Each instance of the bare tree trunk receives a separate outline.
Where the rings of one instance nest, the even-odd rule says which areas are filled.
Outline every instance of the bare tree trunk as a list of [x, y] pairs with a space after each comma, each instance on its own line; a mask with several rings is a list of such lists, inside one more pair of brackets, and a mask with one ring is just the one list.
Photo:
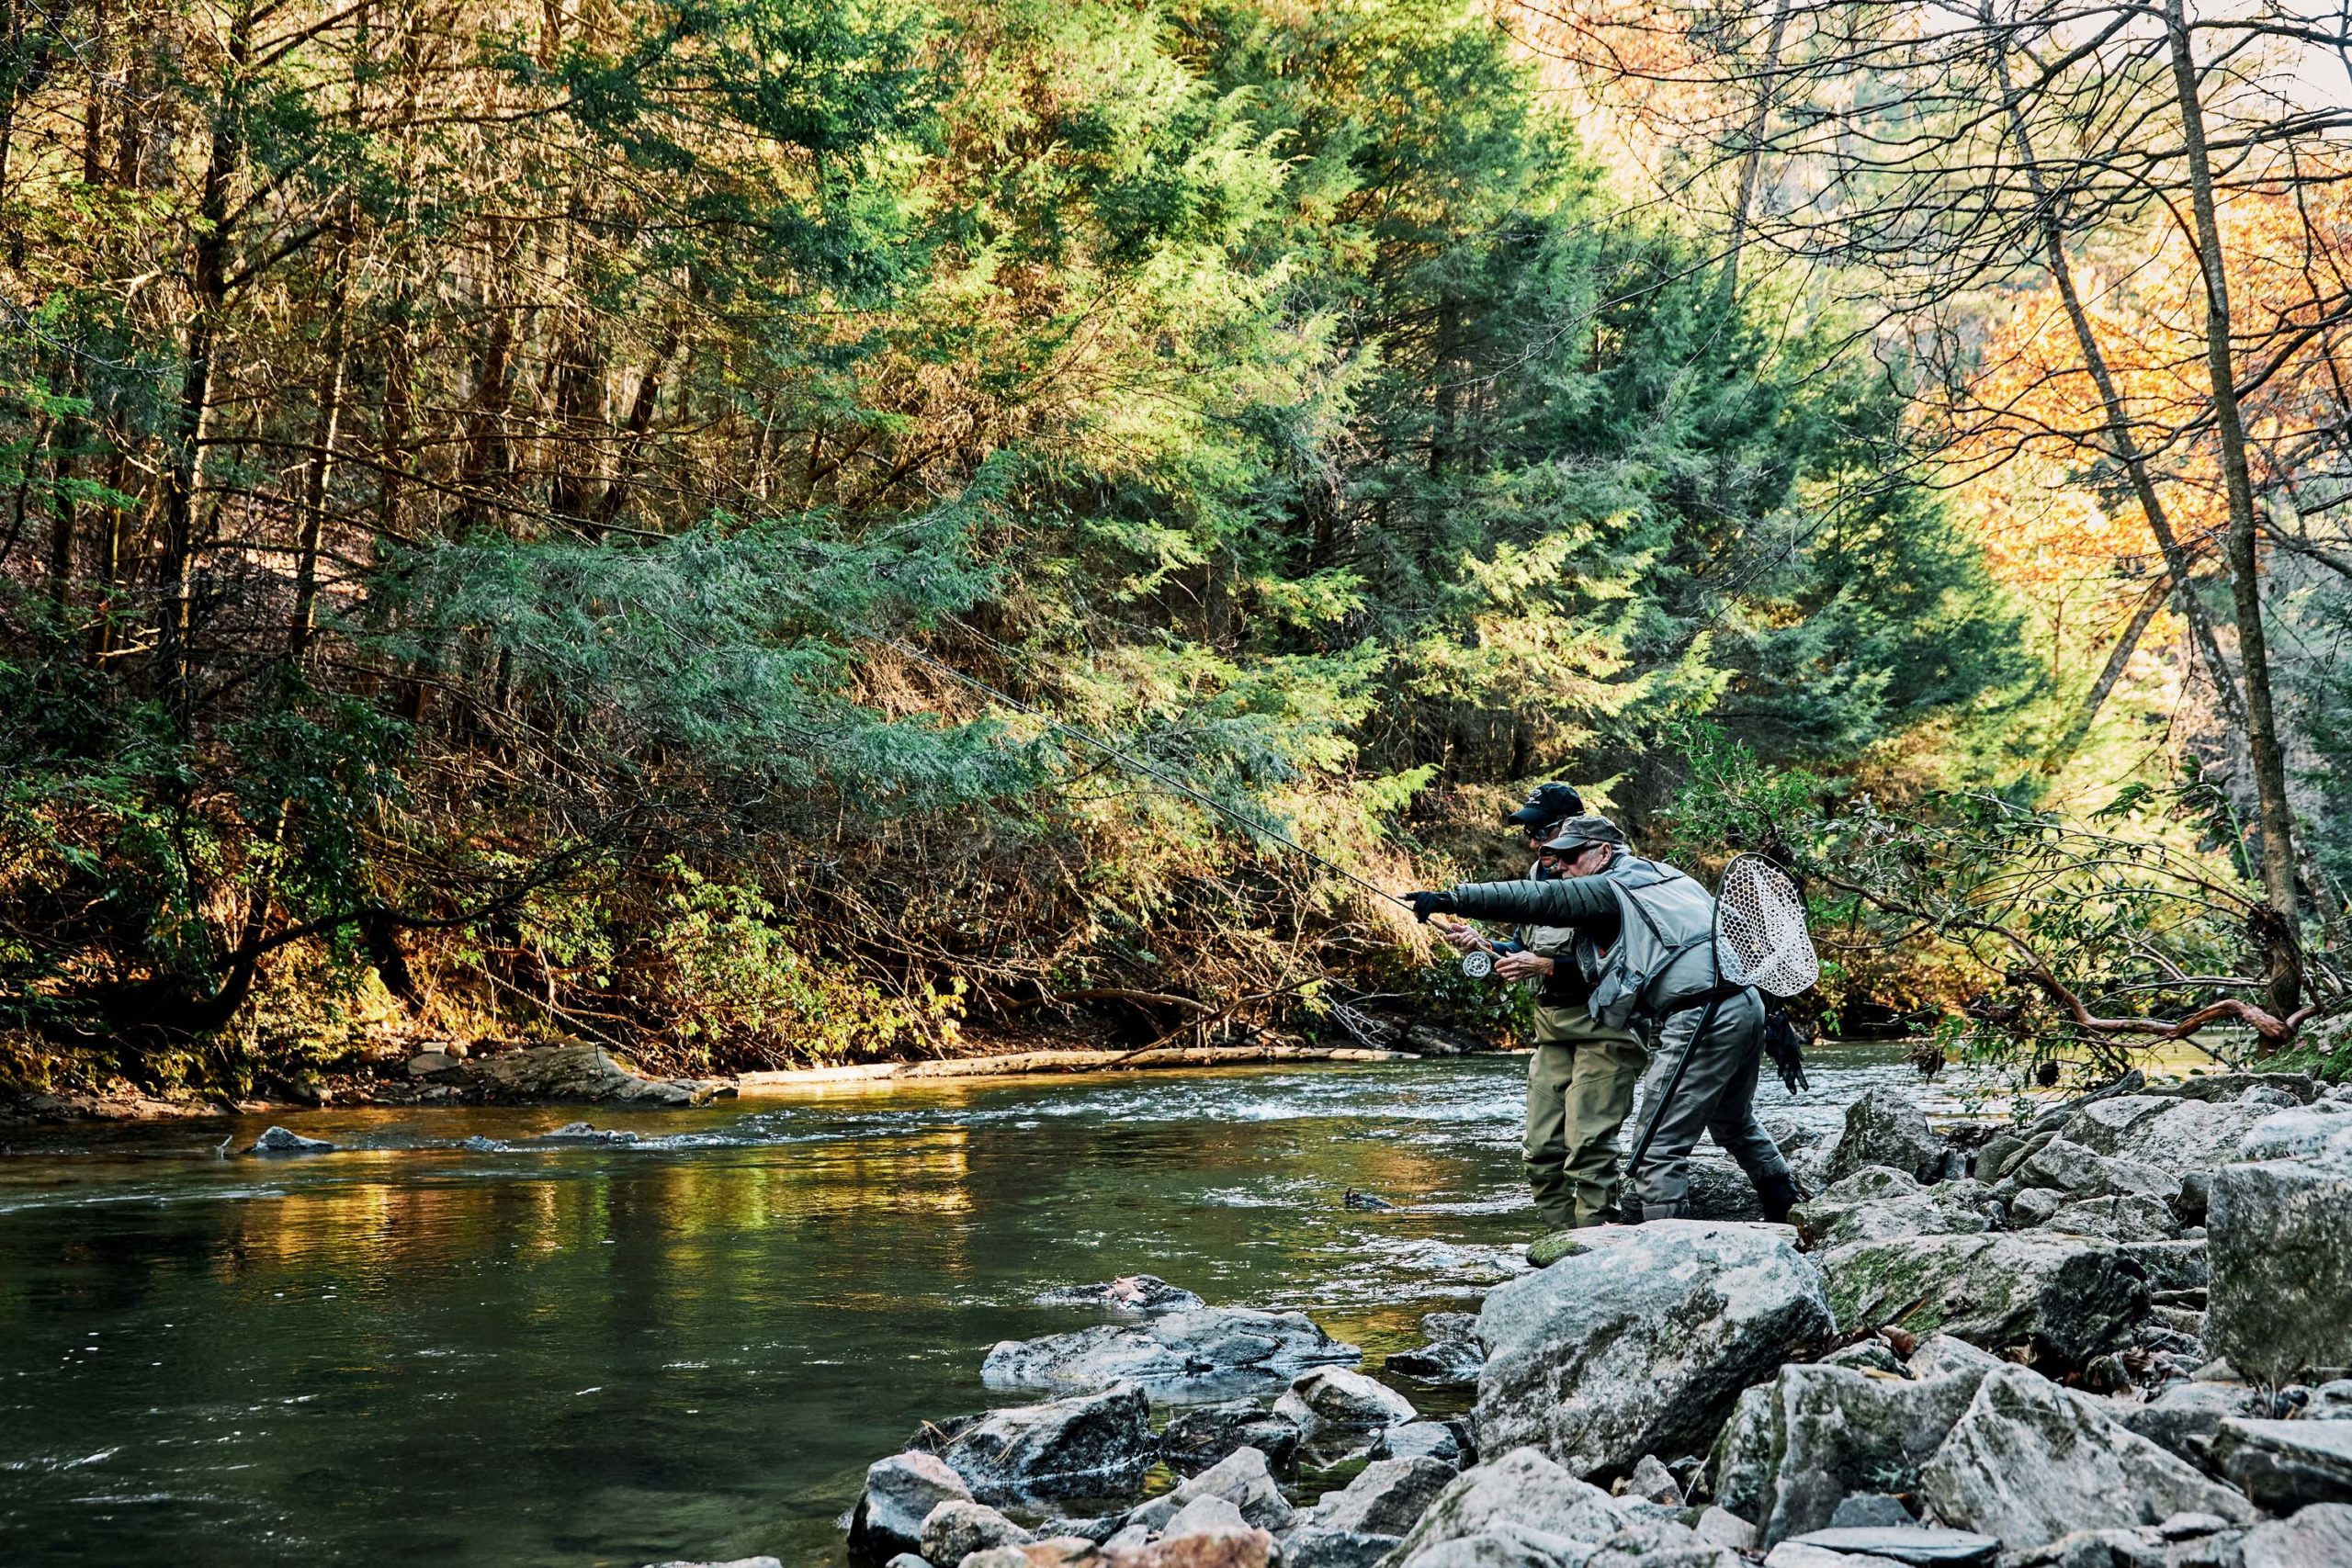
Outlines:
[[345, 378], [345, 342], [351, 243], [347, 233], [328, 262], [334, 269], [323, 343], [324, 365], [321, 373], [298, 545], [294, 606], [289, 627], [288, 654], [297, 664], [306, 659], [314, 628], [318, 559], [335, 446], [339, 436], [342, 396]]
[[1721, 288], [1725, 302], [1735, 302], [1737, 297], [1737, 276], [1759, 173], [1764, 141], [1776, 92], [1780, 64], [1791, 0], [1776, 0], [1768, 31], [1761, 83], [1758, 87], [1754, 115], [1751, 118], [1736, 190]]
[[2043, 759], [2039, 769], [2045, 776], [2056, 774], [2075, 755], [2087, 738], [2104, 705], [2119, 682], [2146, 629], [2165, 597], [2169, 579], [2158, 579], [2143, 594], [2117, 640], [2101, 672], [2078, 708], [2066, 731]]
[[[2199, 78], [2183, 0], [2166, 0], [2165, 10], [2205, 295], [2208, 367], [2229, 513], [2227, 543], [2260, 819], [2265, 886], [2290, 958], [2298, 922], [2293, 825], [2269, 677], [2256, 542], [2256, 521], [2243, 421], [2234, 382], [2227, 276], [2204, 129]], [[2300, 962], [2279, 962], [2271, 979], [2274, 1010], [2284, 1016], [2301, 998]]]
[[[2177, 601], [2228, 720], [2242, 731], [2249, 728], [2245, 705], [2219, 645], [2210, 615], [2194, 590], [2188, 554], [2176, 534], [2133, 431], [2132, 418], [2081, 298], [2065, 249], [2065, 237], [2018, 105], [2004, 49], [1996, 55], [1996, 65], [2013, 141], [2034, 202], [2047, 262], [2086, 369], [2100, 398], [2109, 448], [2123, 467], [2166, 567]], [[1990, 28], [1990, 12], [1982, 14]]]

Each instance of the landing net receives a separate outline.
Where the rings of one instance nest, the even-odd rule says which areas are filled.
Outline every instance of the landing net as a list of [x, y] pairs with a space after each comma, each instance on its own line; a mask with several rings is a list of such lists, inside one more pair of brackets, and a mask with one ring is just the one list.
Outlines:
[[1734, 859], [1724, 872], [1718, 896], [1716, 948], [1724, 980], [1736, 985], [1748, 985], [1777, 998], [1793, 998], [1813, 987], [1819, 980], [1820, 965], [1807, 932], [1804, 898], [1794, 884], [1776, 864], [1759, 855], [1743, 854]]

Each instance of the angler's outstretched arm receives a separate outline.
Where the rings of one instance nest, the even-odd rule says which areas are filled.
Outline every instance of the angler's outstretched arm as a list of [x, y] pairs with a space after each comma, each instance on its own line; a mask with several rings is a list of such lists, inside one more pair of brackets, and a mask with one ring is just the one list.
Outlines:
[[1460, 885], [1443, 893], [1412, 895], [1409, 901], [1423, 919], [1431, 913], [1453, 913], [1474, 918], [1507, 919], [1516, 923], [1577, 927], [1614, 927], [1620, 917], [1614, 891], [1604, 878], [1589, 876], [1558, 878], [1542, 881], [1518, 880]]

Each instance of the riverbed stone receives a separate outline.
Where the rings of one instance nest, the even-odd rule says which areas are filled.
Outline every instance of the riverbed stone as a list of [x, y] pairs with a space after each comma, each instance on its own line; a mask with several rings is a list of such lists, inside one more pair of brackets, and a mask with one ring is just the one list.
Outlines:
[[2134, 1161], [2181, 1177], [2192, 1171], [2211, 1168], [2239, 1158], [2238, 1147], [2250, 1130], [2270, 1113], [2267, 1107], [2177, 1100], [2151, 1115], [2132, 1117], [2120, 1128], [2087, 1119], [2088, 1107], [2067, 1126], [2066, 1138], [2099, 1154]]
[[1434, 1543], [1409, 1555], [1401, 1546], [1394, 1560], [1408, 1568], [1586, 1568], [1596, 1549], [1590, 1544], [1554, 1534], [1499, 1522], [1479, 1532]]
[[2144, 1404], [2124, 1408], [2119, 1417], [2128, 1428], [2190, 1463], [2202, 1463], [2224, 1420], [2255, 1413], [2260, 1399], [2257, 1392], [2245, 1383], [2188, 1381], [2168, 1385]]
[[653, 1079], [636, 1073], [598, 1045], [561, 1044], [519, 1050], [469, 1059], [464, 1066], [468, 1088], [484, 1100], [496, 1101], [611, 1103], [647, 1108], [674, 1108], [699, 1105], [734, 1090], [727, 1080], [685, 1078]]
[[1269, 1530], [1280, 1530], [1293, 1523], [1295, 1512], [1272, 1476], [1265, 1453], [1247, 1447], [1236, 1450], [1209, 1469], [1184, 1481], [1164, 1497], [1178, 1508], [1202, 1496], [1217, 1496], [1235, 1506], [1250, 1526]]
[[1894, 1239], [1920, 1235], [1980, 1233], [1991, 1229], [1996, 1208], [1990, 1187], [1966, 1179], [1927, 1186], [1893, 1167], [1871, 1166], [1848, 1176], [1796, 1207], [1789, 1217], [1811, 1247], [1833, 1247], [1853, 1241]]
[[1973, 1568], [1994, 1562], [2004, 1543], [1984, 1533], [1912, 1524], [1901, 1525], [1833, 1528], [1809, 1533], [1791, 1543], [1856, 1556], [1871, 1556], [1919, 1568]]
[[1418, 1420], [1383, 1430], [1374, 1440], [1371, 1452], [1373, 1460], [1419, 1458], [1435, 1461], [1457, 1471], [1467, 1461], [1468, 1452], [1453, 1426], [1440, 1421]]
[[1905, 1568], [1896, 1560], [1880, 1556], [1840, 1552], [1801, 1542], [1788, 1541], [1774, 1547], [1763, 1559], [1764, 1568]]
[[[1558, 1540], [1596, 1545], [1629, 1525], [1633, 1516], [1604, 1490], [1575, 1477], [1535, 1448], [1525, 1446], [1463, 1472], [1439, 1495], [1397, 1550], [1396, 1562], [1409, 1565], [1432, 1547], [1498, 1533], [1507, 1538], [1495, 1547], [1466, 1550], [1438, 1560], [1463, 1565], [1484, 1562], [1500, 1563], [1515, 1560], [1504, 1552], [1510, 1532], [1532, 1532]], [[1546, 1549], [1542, 1559], [1556, 1565], [1562, 1554]]]
[[2222, 1419], [2211, 1449], [2212, 1460], [2222, 1474], [2268, 1511], [2286, 1514], [2311, 1504], [2352, 1504], [2352, 1420], [2256, 1419], [2233, 1416]]
[[2027, 1158], [2013, 1175], [2022, 1186], [2055, 1189], [2078, 1199], [2124, 1194], [2146, 1195], [2169, 1202], [2179, 1191], [2179, 1178], [2152, 1165], [2121, 1156], [2103, 1155], [2061, 1135]]
[[1402, 1543], [1398, 1537], [1312, 1528], [1295, 1530], [1282, 1540], [1282, 1568], [1375, 1568]]
[[1476, 1314], [1468, 1313], [1446, 1312], [1423, 1314], [1421, 1325], [1429, 1342], [1420, 1348], [1391, 1354], [1385, 1359], [1385, 1370], [1432, 1383], [1450, 1385], [1474, 1383], [1486, 1359], [1484, 1348], [1476, 1338]]
[[[1273, 1536], [1261, 1529], [1204, 1530], [1130, 1546], [1107, 1546], [1101, 1556], [1105, 1568], [1267, 1568], [1278, 1560], [1280, 1549]], [[968, 1562], [965, 1568], [977, 1568]]]
[[1942, 1170], [1945, 1142], [1933, 1132], [1921, 1107], [1910, 1097], [1888, 1086], [1877, 1086], [1867, 1090], [1848, 1108], [1843, 1131], [1827, 1163], [1825, 1174], [1833, 1184], [1870, 1166], [1886, 1166], [1923, 1180], [1932, 1180]]
[[1781, 1227], [1667, 1221], [1618, 1230], [1596, 1229], [1594, 1246], [1548, 1269], [1506, 1281], [1490, 1292], [1479, 1318], [1479, 1337], [1492, 1351], [1478, 1385], [1476, 1423], [1481, 1450], [1497, 1453], [1534, 1443], [1577, 1475], [1623, 1474], [1645, 1454], [1703, 1452], [1744, 1388], [1822, 1348], [1835, 1329], [1820, 1275]]
[[2243, 1524], [2259, 1517], [2247, 1500], [2114, 1420], [2096, 1399], [2062, 1388], [2022, 1366], [1989, 1373], [1948, 1437], [1920, 1471], [1920, 1491], [1942, 1521], [1998, 1537], [2013, 1549], [2041, 1545], [2077, 1529], [2152, 1526], [2175, 1514], [2202, 1511]]
[[1333, 1339], [1302, 1313], [1236, 1308], [1205, 1308], [1169, 1313], [1136, 1325], [1103, 1325], [1029, 1340], [1000, 1342], [983, 1359], [982, 1379], [989, 1386], [1019, 1388], [1097, 1387], [1122, 1379], [1162, 1385], [1236, 1374], [1261, 1379], [1288, 1375], [1306, 1366], [1360, 1359], [1360, 1349]]
[[281, 1126], [271, 1125], [243, 1152], [249, 1155], [273, 1156], [334, 1152], [337, 1146], [330, 1141], [303, 1136]]
[[1170, 1417], [1162, 1434], [1162, 1458], [1182, 1475], [1201, 1472], [1242, 1447], [1255, 1448], [1265, 1455], [1270, 1468], [1277, 1474], [1287, 1474], [1295, 1461], [1301, 1440], [1300, 1427], [1286, 1416], [1272, 1412], [1254, 1400], [1243, 1399], [1181, 1408]]
[[1341, 1490], [1323, 1493], [1315, 1508], [1315, 1526], [1319, 1529], [1403, 1537], [1456, 1478], [1453, 1467], [1425, 1458], [1399, 1458], [1372, 1461]]
[[1765, 1546], [1832, 1526], [1840, 1504], [1853, 1494], [1914, 1486], [1921, 1466], [1938, 1451], [1972, 1403], [1987, 1371], [1976, 1369], [1923, 1381], [1881, 1378], [1844, 1368], [1816, 1364], [1784, 1366], [1770, 1382], [1747, 1391], [1718, 1442], [1711, 1464], [1718, 1504], [1755, 1524]]
[[938, 1503], [922, 1523], [919, 1553], [933, 1564], [961, 1563], [967, 1555], [999, 1547], [1022, 1544], [1032, 1540], [1030, 1532], [989, 1506], [968, 1499], [948, 1499]]
[[912, 1446], [937, 1453], [963, 1477], [977, 1499], [990, 1503], [1061, 1495], [1107, 1495], [1136, 1486], [1158, 1455], [1158, 1442], [1149, 1427], [1148, 1400], [1139, 1385], [1127, 1381], [1093, 1393], [953, 1419], [926, 1427]]
[[1342, 1367], [1319, 1367], [1298, 1375], [1274, 1405], [1274, 1413], [1290, 1420], [1310, 1439], [1328, 1427], [1366, 1432], [1412, 1422], [1419, 1414], [1407, 1397], [1365, 1374]]
[[2030, 1342], [2038, 1356], [2071, 1369], [2126, 1341], [2149, 1305], [2145, 1270], [2100, 1240], [2039, 1232], [1933, 1236], [1847, 1244], [1818, 1256], [1838, 1323], [1848, 1334], [1892, 1325], [1916, 1334], [1939, 1330], [1989, 1349]]
[[2135, 1194], [2094, 1198], [2064, 1204], [2043, 1223], [2052, 1231], [2124, 1241], [2147, 1241], [2170, 1239], [2179, 1229], [2170, 1204], [2151, 1196]]
[[2205, 1342], [2239, 1370], [2280, 1383], [2310, 1369], [2352, 1367], [2352, 1156], [2232, 1164], [2216, 1172], [2211, 1183], [2207, 1225], [2212, 1275]]
[[867, 1470], [865, 1490], [852, 1515], [847, 1544], [853, 1564], [878, 1563], [897, 1553], [919, 1551], [924, 1519], [943, 1502], [971, 1499], [971, 1490], [959, 1472], [933, 1453], [910, 1450], [875, 1462]]
[[1092, 1306], [1137, 1316], [1155, 1316], [1171, 1313], [1203, 1309], [1207, 1303], [1195, 1292], [1172, 1285], [1154, 1275], [1144, 1274], [1122, 1277], [1100, 1283], [1061, 1287], [1041, 1292], [1035, 1300], [1042, 1306]]
[[2316, 1568], [2322, 1564], [2352, 1563], [2352, 1505], [2319, 1504], [2300, 1509], [2291, 1518], [2267, 1522], [2246, 1532], [2239, 1545], [2243, 1568]]

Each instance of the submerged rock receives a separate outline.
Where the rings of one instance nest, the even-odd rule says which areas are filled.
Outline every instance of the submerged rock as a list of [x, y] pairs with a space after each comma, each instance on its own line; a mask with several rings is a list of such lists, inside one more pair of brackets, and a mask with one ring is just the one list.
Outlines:
[[1126, 1314], [1147, 1316], [1202, 1309], [1206, 1304], [1199, 1295], [1148, 1274], [1122, 1277], [1096, 1284], [1063, 1287], [1042, 1292], [1035, 1298], [1037, 1304], [1051, 1306], [1095, 1306]]
[[630, 1145], [639, 1142], [639, 1134], [630, 1131], [599, 1129], [583, 1121], [575, 1121], [537, 1136], [529, 1141], [535, 1145], [576, 1146]]
[[861, 1568], [920, 1548], [923, 1521], [937, 1506], [949, 1501], [969, 1501], [973, 1494], [962, 1476], [935, 1454], [910, 1450], [876, 1462], [868, 1468], [865, 1490], [852, 1515], [848, 1537], [850, 1561]]
[[1096, 1387], [1121, 1379], [1164, 1384], [1216, 1374], [1254, 1374], [1261, 1379], [1288, 1375], [1306, 1366], [1361, 1359], [1359, 1348], [1332, 1339], [1301, 1312], [1276, 1313], [1238, 1308], [1205, 1308], [1171, 1312], [1135, 1326], [1102, 1325], [1023, 1341], [1001, 1341], [983, 1360], [982, 1380], [992, 1387]]
[[1123, 1382], [1096, 1393], [962, 1417], [925, 1428], [912, 1446], [936, 1453], [962, 1476], [977, 1498], [990, 1502], [1018, 1502], [1038, 1497], [1110, 1494], [1136, 1487], [1157, 1456], [1159, 1444], [1148, 1425], [1148, 1402], [1138, 1385]]
[[2146, 1269], [2101, 1242], [2048, 1232], [1937, 1236], [1847, 1244], [1818, 1257], [1838, 1324], [1848, 1332], [1894, 1325], [1917, 1334], [1939, 1330], [1988, 1348], [2031, 1342], [2040, 1355], [2072, 1368], [2125, 1342], [2148, 1308]]
[[1448, 1312], [1423, 1314], [1421, 1325], [1430, 1341], [1419, 1348], [1394, 1353], [1385, 1359], [1385, 1369], [1421, 1381], [1448, 1385], [1474, 1382], [1485, 1361], [1486, 1352], [1476, 1337], [1476, 1314]]
[[273, 1125], [266, 1129], [244, 1152], [249, 1155], [319, 1154], [335, 1151], [336, 1145], [329, 1141], [306, 1137], [296, 1134], [281, 1126]]
[[1671, 1220], [1616, 1232], [1596, 1231], [1592, 1247], [1542, 1271], [1507, 1281], [1490, 1292], [1479, 1318], [1479, 1337], [1493, 1351], [1480, 1381], [1476, 1422], [1481, 1450], [1497, 1454], [1534, 1443], [1577, 1475], [1623, 1473], [1645, 1453], [1702, 1452], [1744, 1388], [1822, 1347], [1834, 1330], [1820, 1276], [1781, 1230]]
[[2040, 1545], [2078, 1529], [2150, 1526], [2180, 1513], [2207, 1513], [2244, 1524], [2258, 1516], [2242, 1495], [2213, 1481], [2109, 1416], [2097, 1400], [2057, 1386], [2025, 1368], [2011, 1367], [1988, 1374], [1950, 1435], [1921, 1470], [1921, 1491], [1940, 1519], [1998, 1537], [2013, 1549]]

